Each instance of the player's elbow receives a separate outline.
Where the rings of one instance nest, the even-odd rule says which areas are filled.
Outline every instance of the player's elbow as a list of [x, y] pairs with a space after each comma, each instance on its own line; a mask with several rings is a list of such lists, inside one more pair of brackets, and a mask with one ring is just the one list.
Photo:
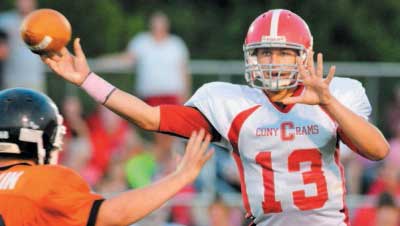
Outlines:
[[159, 130], [159, 120], [152, 118], [148, 118], [150, 119], [145, 120], [139, 125], [142, 129], [150, 131], [155, 131]]
[[[109, 200], [105, 200], [101, 206], [96, 220], [96, 226], [118, 226], [127, 225], [131, 223], [133, 224], [132, 219], [128, 219], [128, 215], [125, 209], [121, 208], [113, 202]], [[130, 216], [133, 213], [129, 213]]]
[[389, 154], [390, 150], [390, 145], [385, 141], [378, 144], [371, 151], [372, 154], [370, 154], [369, 159], [374, 161], [378, 161], [382, 160]]
[[143, 112], [143, 117], [139, 117], [142, 119], [136, 123], [139, 127], [145, 130], [152, 131], [156, 131], [159, 129], [160, 121], [160, 112], [159, 107], [150, 107]]

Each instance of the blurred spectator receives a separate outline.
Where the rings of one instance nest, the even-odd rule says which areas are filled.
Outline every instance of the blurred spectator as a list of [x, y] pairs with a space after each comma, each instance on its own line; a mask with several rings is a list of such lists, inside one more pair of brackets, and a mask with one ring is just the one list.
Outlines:
[[126, 181], [125, 173], [123, 167], [123, 162], [120, 160], [113, 160], [115, 161], [110, 162], [109, 166], [104, 176], [101, 181], [97, 184], [95, 188], [96, 192], [107, 195], [110, 194], [114, 194], [126, 191], [128, 190], [128, 187]]
[[[100, 58], [101, 64], [109, 64], [115, 62], [123, 62], [136, 65], [136, 76], [135, 90], [138, 96], [150, 105], [155, 106], [163, 104], [181, 104], [189, 97], [191, 90], [191, 77], [189, 73], [188, 66], [189, 52], [183, 40], [177, 36], [170, 33], [170, 24], [168, 16], [162, 12], [156, 12], [151, 15], [149, 22], [150, 31], [140, 33], [131, 39], [125, 52], [111, 55]], [[159, 146], [163, 146], [174, 143], [175, 138], [164, 134], [154, 133], [154, 142]], [[167, 147], [166, 151], [172, 147]]]
[[[151, 144], [144, 146], [141, 151], [138, 151], [132, 155], [125, 165], [125, 172], [129, 187], [136, 188], [145, 186], [163, 177], [171, 172], [175, 168], [178, 161], [175, 149], [178, 153], [183, 146], [179, 147], [177, 143], [173, 144], [166, 141], [172, 142], [172, 139], [167, 139], [160, 142]], [[193, 219], [191, 215], [191, 208], [185, 204], [192, 200], [195, 192], [194, 186], [188, 185], [181, 190], [174, 198], [179, 201], [185, 203], [184, 205], [176, 204], [166, 207], [160, 213], [153, 216], [159, 219], [162, 215], [165, 216], [165, 221], [171, 224], [177, 224], [189, 226], [193, 224]], [[148, 223], [148, 219], [144, 221]]]
[[142, 149], [137, 152], [133, 153], [131, 157], [127, 160], [124, 166], [125, 173], [128, 184], [130, 188], [137, 188], [145, 186], [149, 184], [153, 181], [153, 177], [155, 174], [157, 165], [155, 157], [149, 147], [141, 146]]
[[127, 50], [127, 56], [136, 61], [137, 71], [136, 90], [139, 96], [143, 97], [150, 105], [165, 104], [177, 104], [182, 103], [189, 96], [191, 88], [191, 80], [187, 67], [189, 55], [188, 50], [183, 40], [176, 36], [169, 33], [169, 19], [163, 12], [155, 12], [150, 19], [150, 32], [140, 33], [130, 41]]
[[217, 196], [213, 202], [212, 202], [208, 208], [208, 210], [209, 226], [228, 226], [237, 225], [237, 222], [236, 224], [232, 224], [231, 219], [231, 210], [230, 208], [218, 194]]
[[[399, 166], [400, 158], [400, 122], [398, 122], [397, 129], [394, 135], [389, 141], [390, 147], [390, 151], [388, 155], [382, 163], [382, 167], [380, 168], [379, 173], [376, 179], [371, 186], [369, 190], [368, 194], [373, 195], [379, 194], [384, 191], [391, 193], [393, 196], [400, 197], [400, 164]], [[397, 128], [394, 125], [393, 128]]]
[[9, 56], [5, 62], [3, 68], [3, 88], [23, 87], [45, 92], [45, 68], [39, 57], [31, 52], [22, 41], [19, 30], [21, 22], [25, 16], [35, 9], [37, 4], [36, 0], [16, 0], [15, 3], [16, 9], [8, 12], [0, 13], [0, 28], [2, 29], [8, 34], [10, 50]]
[[168, 16], [162, 12], [156, 12], [151, 15], [149, 23], [150, 31], [140, 33], [131, 39], [125, 52], [104, 56], [98, 60], [104, 64], [117, 64], [124, 62], [129, 65], [136, 64], [136, 77], [135, 90], [140, 97], [151, 105], [168, 104], [180, 104], [184, 102], [190, 94], [191, 90], [191, 77], [188, 70], [188, 66], [189, 52], [183, 40], [177, 36], [170, 34], [170, 25]]
[[6, 32], [0, 29], [0, 87], [3, 87], [3, 67], [4, 63], [7, 58], [9, 54], [9, 47], [8, 40], [8, 36]]
[[64, 138], [63, 153], [62, 151], [61, 160], [62, 164], [67, 166], [75, 170], [80, 173], [82, 173], [87, 164], [90, 157], [91, 152], [90, 135], [89, 129], [86, 122], [83, 117], [82, 108], [80, 100], [75, 96], [68, 96], [64, 100], [62, 108], [62, 112], [64, 117], [64, 125], [66, 126], [67, 132]]
[[91, 156], [87, 165], [83, 172], [83, 176], [91, 185], [95, 185], [101, 180], [109, 166], [109, 164], [113, 157], [122, 159], [126, 156], [132, 145], [134, 134], [135, 133], [128, 123], [117, 115], [103, 106], [98, 106], [97, 110], [90, 116], [89, 116], [87, 121], [89, 129], [91, 148]]
[[397, 128], [400, 123], [400, 84], [399, 84], [394, 88], [393, 93], [393, 98], [392, 100], [387, 107], [385, 121], [390, 134], [388, 135], [391, 137], [396, 135], [398, 128]]
[[370, 195], [378, 195], [383, 192], [387, 192], [396, 197], [400, 197], [400, 181], [398, 167], [398, 163], [386, 162], [385, 162], [379, 170], [378, 175], [376, 179], [372, 184], [367, 194]]
[[373, 206], [368, 206], [358, 209], [355, 214], [352, 225], [355, 226], [400, 226], [399, 216], [400, 218], [400, 213], [394, 198], [390, 193], [385, 192], [380, 194], [375, 205]]
[[349, 148], [341, 146], [340, 151], [345, 151], [345, 157], [341, 157], [341, 161], [342, 161], [346, 171], [346, 186], [349, 194], [366, 194], [370, 189], [370, 188], [377, 178], [379, 169], [382, 165], [384, 161], [372, 161], [365, 158], [359, 155], [354, 153], [349, 153], [352, 152]]
[[215, 154], [216, 159], [217, 175], [217, 192], [239, 192], [240, 194], [240, 180], [238, 171], [235, 166], [236, 166], [233, 158], [230, 153], [225, 150], [221, 150]]
[[[387, 157], [385, 158], [385, 162], [389, 162], [393, 165], [394, 165], [399, 171], [400, 167], [398, 163], [400, 163], [400, 121], [398, 121], [397, 124], [392, 127], [396, 130], [394, 130], [394, 135], [389, 141], [390, 146], [390, 150], [391, 150]], [[399, 117], [400, 119], [400, 114]]]

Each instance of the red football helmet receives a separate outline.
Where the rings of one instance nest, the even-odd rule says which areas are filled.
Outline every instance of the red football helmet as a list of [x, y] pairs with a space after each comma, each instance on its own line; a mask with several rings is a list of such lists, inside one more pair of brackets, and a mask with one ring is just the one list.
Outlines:
[[[305, 62], [308, 50], [312, 50], [313, 39], [308, 26], [303, 19], [291, 11], [282, 9], [274, 9], [263, 13], [254, 20], [249, 28], [243, 47], [245, 62], [245, 77], [250, 86], [274, 91], [291, 88], [297, 86], [298, 82], [298, 70], [296, 64], [259, 64], [255, 55], [255, 50], [259, 48], [282, 48], [295, 50]], [[281, 78], [281, 74], [290, 74], [284, 78]]]

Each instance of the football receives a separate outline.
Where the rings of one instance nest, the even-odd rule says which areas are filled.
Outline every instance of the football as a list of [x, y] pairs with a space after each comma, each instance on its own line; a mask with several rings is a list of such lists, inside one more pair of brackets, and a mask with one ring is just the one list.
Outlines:
[[59, 12], [55, 10], [51, 9], [39, 9], [32, 12], [26, 16], [21, 24], [20, 30], [22, 39], [31, 50], [32, 52], [40, 54], [45, 53], [52, 52], [56, 52], [63, 48], [70, 41], [71, 37], [71, 26], [69, 22], [65, 16]]

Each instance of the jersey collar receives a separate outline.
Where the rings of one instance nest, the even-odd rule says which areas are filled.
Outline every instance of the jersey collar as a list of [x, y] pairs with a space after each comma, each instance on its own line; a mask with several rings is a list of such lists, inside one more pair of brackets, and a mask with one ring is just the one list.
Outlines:
[[[283, 113], [287, 113], [296, 105], [294, 104], [285, 105], [280, 103], [279, 103], [271, 101], [271, 100], [268, 95], [267, 95], [264, 93], [267, 97], [268, 101], [279, 111]], [[302, 93], [304, 89], [304, 85], [303, 84], [299, 84], [296, 88], [294, 92], [293, 93], [292, 97], [300, 96]]]
[[19, 162], [21, 163], [10, 164], [12, 165], [7, 165], [0, 167], [0, 171], [8, 170], [9, 169], [15, 166], [22, 165], [32, 166], [31, 164], [24, 162]]

